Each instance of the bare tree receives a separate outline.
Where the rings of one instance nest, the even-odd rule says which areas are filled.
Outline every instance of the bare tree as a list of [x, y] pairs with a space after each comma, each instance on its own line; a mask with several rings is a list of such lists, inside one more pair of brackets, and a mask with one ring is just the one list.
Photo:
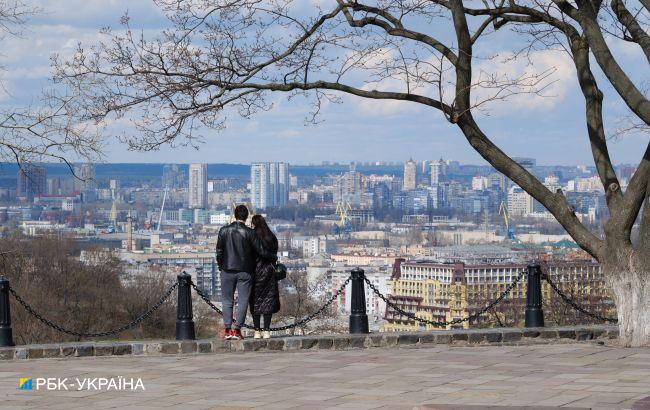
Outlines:
[[[324, 274], [309, 281], [306, 273], [290, 268], [286, 279], [280, 282], [282, 286], [281, 293], [281, 309], [275, 317], [281, 322], [295, 323], [318, 310], [326, 301], [326, 279]], [[311, 333], [315, 331], [328, 331], [339, 330], [335, 324], [329, 323], [327, 319], [332, 317], [332, 311], [326, 310], [313, 321], [290, 330], [294, 335], [297, 330], [302, 334]]]
[[[643, 149], [637, 170], [623, 193], [610, 158], [603, 119], [603, 95], [598, 82], [607, 82], [627, 105], [633, 118], [647, 131], [650, 120], [650, 102], [614, 57], [603, 33], [612, 32], [648, 53], [647, 17], [650, 7], [647, 0], [633, 1], [614, 0], [608, 5], [598, 1], [488, 0], [470, 3], [459, 0], [335, 0], [325, 9], [281, 0], [156, 0], [173, 25], [153, 39], [130, 29], [128, 16], [123, 17], [124, 30], [108, 34], [108, 40], [90, 48], [79, 48], [73, 60], [56, 59], [57, 78], [74, 91], [74, 110], [80, 121], [104, 121], [131, 114], [139, 132], [126, 140], [132, 148], [151, 150], [163, 144], [195, 143], [202, 127], [223, 128], [226, 113], [232, 111], [246, 117], [270, 107], [268, 96], [275, 91], [312, 96], [315, 116], [325, 100], [337, 101], [343, 93], [369, 99], [413, 102], [440, 112], [444, 119], [459, 128], [471, 146], [486, 160], [545, 206], [580, 246], [603, 264], [617, 304], [621, 343], [629, 346], [650, 345], [650, 207], [641, 208], [650, 194], [650, 146]], [[493, 102], [523, 93], [546, 95], [552, 81], [553, 69], [513, 77], [491, 73], [476, 63], [492, 57], [479, 54], [491, 33], [509, 26], [522, 49], [515, 49], [505, 65], [536, 50], [561, 49], [571, 58], [585, 103], [586, 133], [611, 215], [602, 238], [581, 223], [561, 191], [553, 192], [499, 148], [482, 129], [475, 116]], [[637, 218], [641, 218], [637, 243], [633, 243], [630, 235]], [[605, 76], [598, 79], [591, 68], [592, 55]]]
[[[92, 262], [82, 263], [75, 254], [78, 250], [74, 240], [62, 237], [49, 237], [31, 238], [18, 235], [5, 237], [0, 242], [0, 272], [10, 280], [12, 288], [38, 312], [55, 323], [74, 332], [93, 333], [117, 328], [134, 320], [157, 302], [169, 286], [169, 281], [163, 276], [139, 277], [127, 284], [121, 282], [122, 263], [112, 255], [91, 249], [89, 253], [94, 255]], [[46, 326], [17, 304], [12, 304], [14, 335], [21, 344], [79, 340], [78, 337], [65, 334]], [[173, 334], [175, 323], [175, 302], [173, 296], [146, 320], [133, 328], [109, 337], [130, 339], [159, 337]]]
[[[54, 89], [43, 90], [36, 103], [23, 107], [13, 103], [11, 108], [0, 109], [0, 161], [16, 162], [19, 166], [24, 163], [48, 160], [54, 160], [68, 164], [71, 158], [88, 159], [100, 158], [103, 146], [101, 140], [101, 127], [92, 122], [76, 123], [75, 116], [70, 113], [70, 102], [74, 97], [74, 93], [63, 96]], [[41, 10], [21, 0], [0, 1], [0, 41], [21, 36], [25, 30], [29, 18]], [[3, 84], [0, 84], [4, 92], [8, 93]]]

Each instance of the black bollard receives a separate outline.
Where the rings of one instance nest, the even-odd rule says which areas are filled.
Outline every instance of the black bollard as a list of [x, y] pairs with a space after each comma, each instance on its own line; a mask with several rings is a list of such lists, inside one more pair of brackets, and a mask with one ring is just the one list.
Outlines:
[[11, 319], [9, 300], [9, 280], [3, 277], [0, 277], [0, 347], [14, 346], [12, 334]]
[[369, 333], [368, 318], [366, 312], [366, 307], [364, 283], [364, 272], [361, 268], [356, 268], [351, 271], [351, 312], [349, 320], [349, 334], [360, 334]]
[[525, 327], [544, 327], [544, 319], [542, 305], [541, 282], [541, 269], [539, 264], [532, 264], [527, 266], [528, 276], [526, 299], [525, 322]]
[[191, 276], [184, 271], [179, 275], [177, 276], [178, 282], [178, 291], [176, 333], [176, 340], [195, 340], [195, 328], [193, 320], [193, 315], [191, 293]]

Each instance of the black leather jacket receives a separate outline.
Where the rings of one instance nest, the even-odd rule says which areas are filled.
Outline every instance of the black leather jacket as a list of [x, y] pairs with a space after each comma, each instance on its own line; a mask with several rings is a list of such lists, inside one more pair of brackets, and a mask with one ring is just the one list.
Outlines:
[[243, 272], [254, 273], [258, 256], [273, 262], [277, 261], [277, 255], [269, 250], [266, 249], [260, 237], [250, 228], [241, 222], [234, 222], [221, 228], [219, 232], [216, 248], [216, 258], [220, 270], [232, 272]]

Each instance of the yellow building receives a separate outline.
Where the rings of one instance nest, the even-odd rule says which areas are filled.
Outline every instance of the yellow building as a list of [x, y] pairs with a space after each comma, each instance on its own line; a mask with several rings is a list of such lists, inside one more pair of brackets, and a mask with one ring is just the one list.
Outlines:
[[[408, 261], [396, 259], [391, 280], [389, 284], [391, 301], [403, 310], [420, 318], [438, 322], [446, 322], [467, 317], [479, 311], [501, 295], [512, 282], [526, 269], [526, 265], [513, 263], [467, 265], [461, 262], [445, 263], [426, 261]], [[543, 266], [543, 270], [566, 293], [588, 310], [611, 316], [615, 315], [599, 263], [581, 262], [549, 262]], [[498, 306], [477, 319], [456, 324], [453, 328], [479, 327], [494, 324], [501, 326], [518, 326], [523, 324], [526, 295], [526, 277], [524, 276]], [[399, 313], [387, 305], [383, 331], [416, 331], [442, 329], [431, 324], [422, 323]], [[554, 323], [562, 324], [563, 319], [577, 318], [572, 311], [558, 308], [563, 304], [547, 283], [542, 281], [542, 294], [546, 315]], [[446, 325], [444, 329], [451, 329], [452, 325]]]

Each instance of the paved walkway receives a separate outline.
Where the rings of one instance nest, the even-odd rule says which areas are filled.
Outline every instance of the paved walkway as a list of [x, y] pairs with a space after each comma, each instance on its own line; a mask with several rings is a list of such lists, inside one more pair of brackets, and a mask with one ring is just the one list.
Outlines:
[[[402, 348], [341, 351], [278, 352], [155, 357], [102, 357], [71, 359], [50, 359], [0, 362], [0, 408], [96, 409], [113, 408], [246, 408], [257, 407], [267, 409], [303, 408], [308, 409], [332, 408], [449, 409], [500, 408], [550, 408], [563, 407], [605, 409], [628, 409], [650, 395], [650, 349], [623, 349], [586, 344], [504, 347], [456, 347], [443, 345], [427, 348]], [[88, 391], [36, 390], [35, 378], [54, 377], [113, 377], [142, 378], [146, 391]], [[32, 377], [34, 391], [18, 390], [19, 377]], [[649, 408], [640, 403], [636, 408]]]

